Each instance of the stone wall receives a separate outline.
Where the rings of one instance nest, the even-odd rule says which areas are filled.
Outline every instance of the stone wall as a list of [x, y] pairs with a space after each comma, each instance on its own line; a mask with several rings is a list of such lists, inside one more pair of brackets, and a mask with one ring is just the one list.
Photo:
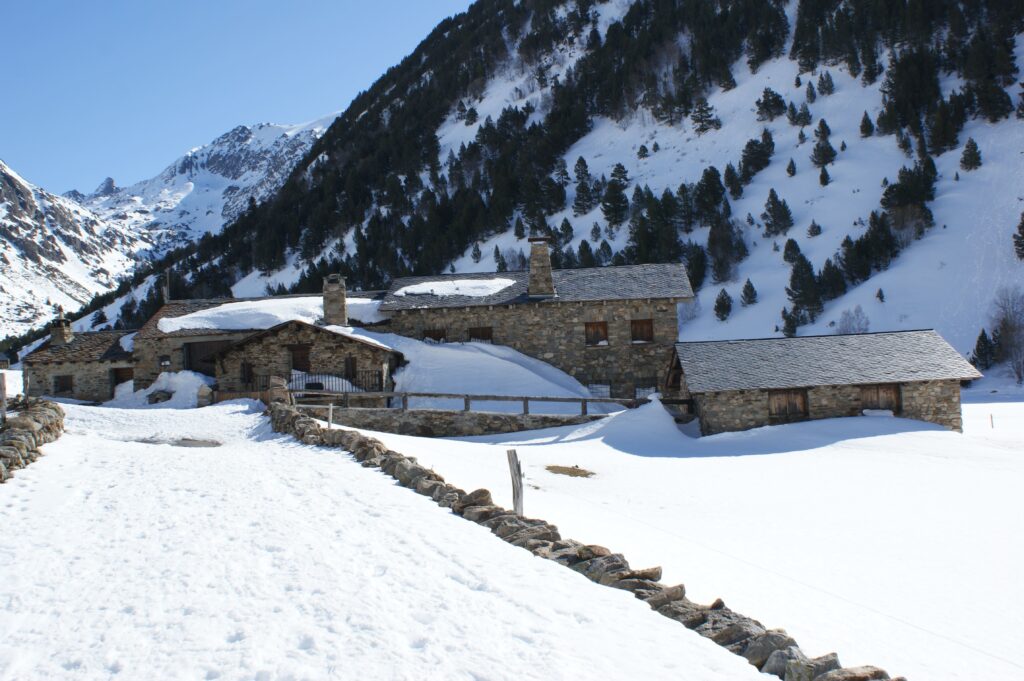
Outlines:
[[351, 357], [355, 359], [357, 371], [381, 371], [385, 379], [384, 388], [391, 372], [394, 355], [391, 351], [353, 340], [340, 335], [298, 324], [284, 328], [276, 333], [264, 335], [241, 346], [227, 351], [217, 362], [217, 373], [218, 389], [225, 391], [245, 391], [245, 384], [242, 379], [242, 363], [252, 364], [253, 375], [289, 377], [292, 369], [289, 345], [310, 345], [311, 373], [320, 373], [340, 376], [344, 375], [346, 358]]
[[962, 432], [962, 420], [960, 384], [958, 380], [944, 380], [901, 384], [902, 411], [900, 415], [906, 418], [918, 419], [942, 425], [955, 431]]
[[[655, 386], [665, 369], [678, 334], [677, 299], [658, 299], [647, 301], [614, 301], [577, 303], [552, 300], [511, 305], [442, 309], [399, 310], [392, 313], [391, 328], [395, 333], [421, 339], [425, 329], [445, 329], [447, 342], [469, 340], [468, 329], [476, 327], [491, 327], [494, 343], [509, 346], [525, 354], [549, 363], [571, 375], [584, 384], [610, 384], [612, 397], [634, 398], [636, 387]], [[584, 323], [604, 321], [608, 324], [608, 345], [586, 346]], [[633, 343], [630, 320], [653, 319], [653, 343]]]
[[[507, 433], [587, 423], [604, 417], [599, 415], [568, 415], [522, 414], [467, 411], [429, 410], [412, 409], [403, 411], [399, 409], [349, 408], [334, 407], [332, 415], [334, 423], [362, 429], [424, 437], [452, 437]], [[327, 408], [313, 411], [318, 418], [327, 420]]]
[[291, 434], [306, 444], [335, 447], [348, 452], [364, 467], [378, 469], [402, 485], [432, 500], [462, 518], [487, 528], [501, 540], [573, 570], [597, 584], [630, 592], [658, 613], [679, 623], [745, 659], [763, 673], [772, 674], [785, 681], [869, 681], [890, 679], [889, 675], [881, 668], [864, 666], [843, 669], [835, 653], [809, 659], [784, 629], [767, 629], [760, 622], [729, 609], [720, 598], [707, 606], [688, 600], [684, 584], [668, 585], [661, 583], [661, 567], [638, 569], [631, 567], [624, 556], [599, 545], [590, 545], [562, 537], [557, 527], [543, 520], [523, 517], [494, 504], [491, 493], [486, 488], [468, 492], [447, 483], [441, 475], [419, 464], [416, 459], [388, 449], [382, 442], [353, 430], [324, 429], [312, 418], [302, 414], [292, 406], [277, 401], [269, 409], [274, 431]]
[[110, 400], [113, 396], [114, 385], [113, 370], [119, 368], [133, 368], [133, 363], [127, 360], [112, 362], [99, 361], [91, 362], [56, 362], [52, 363], [34, 362], [25, 362], [23, 379], [25, 394], [36, 397], [47, 395], [55, 395], [55, 377], [69, 375], [73, 377], [71, 397], [79, 400], [100, 402]]
[[[186, 360], [184, 347], [186, 343], [214, 341], [237, 341], [252, 335], [252, 331], [240, 331], [209, 334], [201, 336], [174, 336], [136, 337], [134, 344], [135, 374], [134, 378], [136, 390], [148, 388], [162, 372], [178, 372], [186, 369]], [[162, 369], [159, 362], [161, 356], [167, 356], [170, 360], [170, 366]]]
[[19, 397], [9, 403], [9, 409], [18, 413], [7, 420], [0, 428], [0, 482], [6, 481], [14, 471], [24, 467], [38, 458], [41, 454], [39, 447], [58, 439], [64, 430], [64, 411], [58, 404], [31, 397]]
[[[769, 425], [768, 390], [747, 390], [743, 391], [726, 391], [696, 395], [694, 399], [703, 434], [708, 435], [723, 432], [738, 431]], [[962, 430], [959, 381], [954, 380], [900, 383], [902, 408], [897, 416], [935, 423], [958, 431]], [[860, 385], [813, 386], [807, 389], [808, 409], [810, 420], [861, 415], [862, 410]]]

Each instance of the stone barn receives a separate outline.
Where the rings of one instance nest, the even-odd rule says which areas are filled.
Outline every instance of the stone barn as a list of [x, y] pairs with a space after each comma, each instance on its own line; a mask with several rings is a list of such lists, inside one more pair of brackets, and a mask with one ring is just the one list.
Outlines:
[[505, 345], [561, 369], [589, 387], [595, 396], [634, 398], [655, 392], [665, 356], [678, 338], [679, 304], [693, 301], [693, 294], [684, 264], [678, 263], [552, 270], [547, 238], [532, 238], [529, 271], [396, 278], [379, 308], [390, 317], [390, 329], [397, 334], [437, 342], [478, 341]]
[[915, 331], [723, 341], [688, 342], [676, 344], [665, 380], [665, 397], [690, 399], [704, 435], [797, 421], [861, 415], [866, 410], [888, 410], [898, 416], [935, 423], [961, 431], [960, 382], [981, 378], [981, 374], [932, 329]]
[[335, 327], [320, 327], [300, 321], [288, 321], [229, 345], [214, 355], [218, 392], [252, 392], [266, 390], [271, 376], [285, 378], [292, 389], [324, 389], [342, 392], [391, 390], [392, 373], [404, 360], [400, 353], [378, 342], [347, 333]]
[[88, 401], [105, 401], [114, 397], [114, 388], [121, 383], [133, 380], [133, 360], [129, 342], [132, 331], [115, 331], [73, 332], [70, 321], [61, 315], [51, 324], [49, 340], [23, 358], [23, 381], [26, 395], [67, 397]]

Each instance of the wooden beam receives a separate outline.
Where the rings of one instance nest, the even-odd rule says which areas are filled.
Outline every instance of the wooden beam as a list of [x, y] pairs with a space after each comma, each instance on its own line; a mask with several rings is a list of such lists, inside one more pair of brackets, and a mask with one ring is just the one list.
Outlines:
[[515, 449], [508, 449], [507, 454], [508, 462], [512, 481], [514, 513], [518, 516], [523, 516], [523, 477], [519, 460]]

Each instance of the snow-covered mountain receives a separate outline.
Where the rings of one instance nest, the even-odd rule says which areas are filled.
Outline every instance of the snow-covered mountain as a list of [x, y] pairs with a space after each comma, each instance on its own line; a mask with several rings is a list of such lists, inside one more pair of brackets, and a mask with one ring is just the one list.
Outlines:
[[294, 167], [335, 118], [335, 113], [312, 122], [296, 125], [259, 124], [250, 126], [240, 125], [206, 145], [193, 149], [166, 167], [158, 176], [120, 188], [112, 178], [107, 177], [93, 193], [86, 195], [76, 191], [66, 194], [102, 217], [146, 234], [153, 245], [153, 254], [157, 256], [209, 233], [214, 233], [239, 216], [248, 207], [250, 200], [261, 203], [279, 188]]
[[[0, 281], [0, 337], [20, 334], [47, 322], [57, 304], [72, 312], [96, 296], [113, 290], [136, 266], [221, 228], [243, 213], [251, 201], [262, 202], [279, 188], [293, 168], [336, 117], [332, 115], [301, 125], [262, 124], [238, 127], [177, 159], [156, 177], [121, 188], [109, 177], [90, 195], [74, 190], [58, 197], [29, 183], [0, 161]], [[127, 297], [140, 297], [137, 291]]]
[[135, 265], [140, 253], [150, 248], [150, 240], [129, 225], [105, 219], [67, 198], [56, 196], [28, 182], [0, 160], [0, 336], [19, 333], [41, 324], [50, 318], [56, 304], [72, 311], [95, 295], [111, 290]]

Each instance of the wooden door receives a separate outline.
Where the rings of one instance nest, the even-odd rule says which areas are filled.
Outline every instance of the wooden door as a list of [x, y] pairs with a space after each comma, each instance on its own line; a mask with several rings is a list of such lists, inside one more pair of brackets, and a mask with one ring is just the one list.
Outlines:
[[185, 344], [186, 364], [185, 368], [212, 377], [216, 375], [215, 354], [233, 343], [230, 341], [205, 341]]
[[769, 391], [768, 396], [769, 417], [772, 422], [781, 423], [802, 420], [808, 418], [808, 406], [806, 390], [798, 389], [796, 390], [777, 390]]
[[899, 384], [879, 384], [877, 385], [867, 385], [861, 387], [861, 405], [863, 409], [870, 409], [891, 410], [895, 415], [900, 409], [901, 404]]
[[290, 345], [289, 349], [291, 357], [291, 369], [297, 371], [308, 373], [311, 371], [310, 350], [310, 345]]

